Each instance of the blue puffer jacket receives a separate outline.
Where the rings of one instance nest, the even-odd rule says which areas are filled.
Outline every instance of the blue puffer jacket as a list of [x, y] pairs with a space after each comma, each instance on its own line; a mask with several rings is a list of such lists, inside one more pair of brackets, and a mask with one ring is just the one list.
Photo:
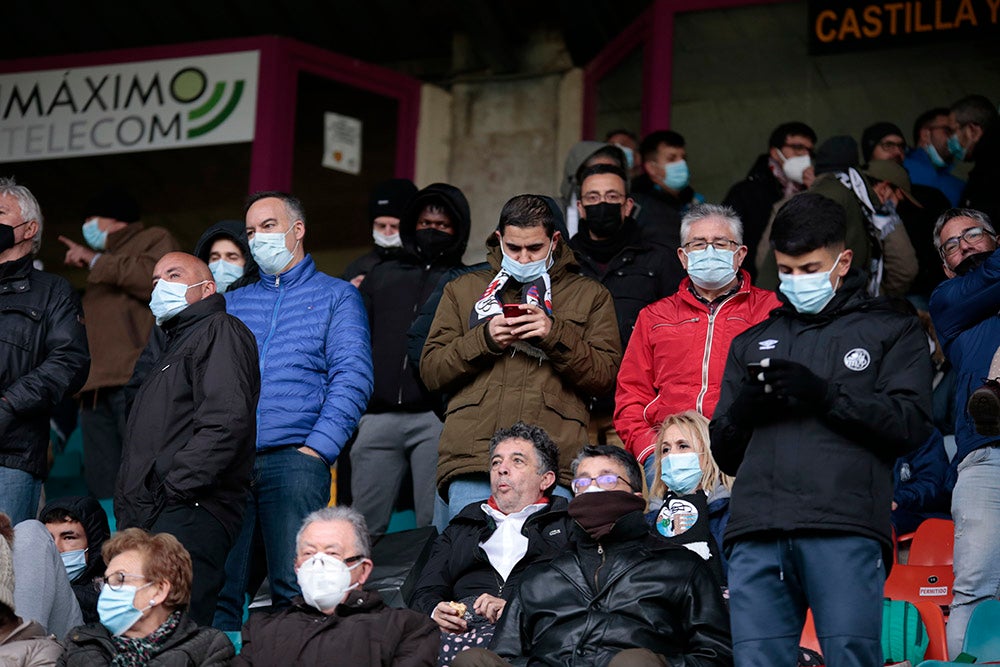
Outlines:
[[257, 451], [289, 445], [306, 445], [320, 454], [331, 465], [353, 432], [374, 388], [368, 319], [359, 292], [348, 283], [318, 271], [310, 255], [306, 255], [303, 261], [278, 276], [261, 274], [259, 282], [225, 294], [228, 313], [241, 319], [256, 337], [260, 358], [261, 390], [257, 410]]

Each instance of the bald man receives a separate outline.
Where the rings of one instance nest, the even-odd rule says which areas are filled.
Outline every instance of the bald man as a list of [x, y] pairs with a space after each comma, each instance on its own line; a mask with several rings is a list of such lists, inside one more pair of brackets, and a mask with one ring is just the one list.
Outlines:
[[153, 268], [150, 308], [167, 341], [165, 350], [140, 386], [129, 416], [114, 502], [118, 528], [134, 527], [173, 534], [190, 552], [194, 568], [189, 616], [200, 625], [211, 625], [223, 579], [226, 556], [239, 529], [245, 506], [255, 449], [255, 413], [260, 387], [257, 346], [253, 334], [240, 320], [226, 313], [226, 302], [219, 293], [207, 264], [191, 254], [175, 252], [165, 255]]

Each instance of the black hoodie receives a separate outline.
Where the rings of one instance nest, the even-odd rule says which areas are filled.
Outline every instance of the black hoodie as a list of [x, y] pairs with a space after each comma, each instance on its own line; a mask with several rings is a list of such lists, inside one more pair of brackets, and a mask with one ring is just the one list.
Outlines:
[[208, 228], [201, 236], [194, 249], [194, 254], [207, 264], [211, 263], [209, 257], [213, 243], [218, 239], [223, 238], [231, 241], [239, 247], [245, 259], [244, 274], [228, 287], [227, 291], [231, 291], [255, 282], [259, 281], [259, 269], [251, 254], [246, 234], [246, 227], [244, 222], [236, 220], [223, 220]]
[[88, 541], [86, 568], [70, 582], [80, 606], [85, 623], [98, 622], [97, 605], [99, 594], [93, 585], [93, 578], [104, 575], [105, 565], [101, 552], [104, 543], [110, 536], [109, 522], [106, 514], [98, 500], [89, 496], [71, 496], [52, 500], [45, 506], [40, 515], [44, 522], [61, 522], [68, 519], [79, 521], [82, 525]]
[[[401, 217], [400, 230], [403, 247], [396, 257], [378, 264], [367, 276], [360, 289], [368, 312], [371, 332], [374, 369], [374, 391], [368, 407], [368, 412], [422, 412], [434, 409], [435, 403], [420, 379], [416, 368], [409, 363], [406, 353], [407, 333], [413, 321], [443, 275], [451, 269], [462, 266], [461, 258], [465, 251], [470, 233], [470, 210], [466, 199], [460, 190], [448, 184], [435, 183], [418, 192]], [[455, 231], [452, 243], [435, 258], [428, 260], [419, 253], [416, 240], [416, 222], [424, 207], [430, 204], [441, 205], [452, 220]]]

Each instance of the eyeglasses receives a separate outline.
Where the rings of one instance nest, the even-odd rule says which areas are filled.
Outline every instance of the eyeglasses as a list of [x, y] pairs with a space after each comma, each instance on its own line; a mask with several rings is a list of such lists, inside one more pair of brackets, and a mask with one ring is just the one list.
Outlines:
[[106, 583], [111, 590], [117, 591], [121, 589], [127, 578], [131, 578], [148, 580], [144, 575], [121, 572], [116, 572], [104, 577], [99, 576], [93, 579], [93, 585], [96, 590], [100, 592]]
[[941, 245], [940, 249], [942, 256], [951, 256], [959, 250], [961, 241], [965, 241], [968, 245], [973, 245], [979, 242], [985, 236], [986, 236], [994, 239], [995, 235], [982, 227], [973, 227], [966, 230], [961, 234], [957, 236], [949, 238]]
[[592, 478], [576, 478], [572, 480], [571, 486], [574, 493], [581, 493], [591, 486], [592, 483], [596, 483], [598, 488], [605, 490], [611, 490], [615, 488], [620, 480], [626, 484], [631, 489], [631, 484], [621, 476], [612, 474], [607, 474]]
[[581, 199], [584, 205], [593, 205], [601, 203], [603, 201], [612, 205], [621, 204], [625, 201], [626, 197], [623, 193], [610, 191], [603, 194], [596, 192], [589, 192], [584, 194]]
[[719, 239], [714, 239], [710, 242], [704, 239], [697, 239], [681, 245], [686, 251], [698, 251], [705, 250], [710, 245], [719, 250], [727, 250], [734, 246], [740, 245], [736, 240], [721, 238]]
[[899, 141], [883, 140], [878, 143], [878, 145], [882, 150], [886, 151], [890, 151], [894, 149], [901, 151], [905, 151], [906, 147], [905, 141]]
[[[365, 556], [359, 555], [344, 558], [336, 554], [324, 554], [342, 561], [346, 565], [352, 565], [361, 560], [365, 559]], [[321, 552], [313, 552], [315, 553], [303, 554], [305, 559], [311, 558]]]

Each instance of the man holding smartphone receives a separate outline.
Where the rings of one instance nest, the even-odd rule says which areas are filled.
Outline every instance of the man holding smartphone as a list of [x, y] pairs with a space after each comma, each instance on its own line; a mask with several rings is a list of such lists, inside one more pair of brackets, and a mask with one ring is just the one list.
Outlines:
[[540, 195], [518, 195], [504, 205], [496, 232], [486, 241], [490, 268], [462, 275], [446, 285], [421, 357], [420, 374], [428, 390], [450, 394], [438, 451], [437, 485], [439, 494], [448, 504], [449, 520], [471, 502], [489, 498], [488, 455], [490, 438], [497, 429], [518, 421], [542, 427], [559, 447], [560, 468], [556, 493], [569, 496], [570, 462], [587, 440], [588, 402], [592, 396], [604, 394], [612, 387], [622, 356], [612, 295], [600, 284], [578, 274], [576, 261], [557, 230], [558, 204]]
[[891, 553], [892, 466], [897, 457], [921, 445], [931, 433], [931, 369], [926, 340], [916, 316], [885, 298], [871, 299], [865, 292], [866, 276], [851, 267], [852, 251], [846, 248], [844, 208], [822, 196], [807, 193], [792, 198], [777, 213], [770, 238], [779, 271], [782, 307], [732, 341], [720, 395], [711, 426], [712, 452], [722, 472], [737, 476], [724, 543], [729, 556], [730, 603], [735, 662], [739, 666], [793, 666], [807, 608], [812, 608], [826, 665], [882, 665], [880, 638], [885, 555]]

